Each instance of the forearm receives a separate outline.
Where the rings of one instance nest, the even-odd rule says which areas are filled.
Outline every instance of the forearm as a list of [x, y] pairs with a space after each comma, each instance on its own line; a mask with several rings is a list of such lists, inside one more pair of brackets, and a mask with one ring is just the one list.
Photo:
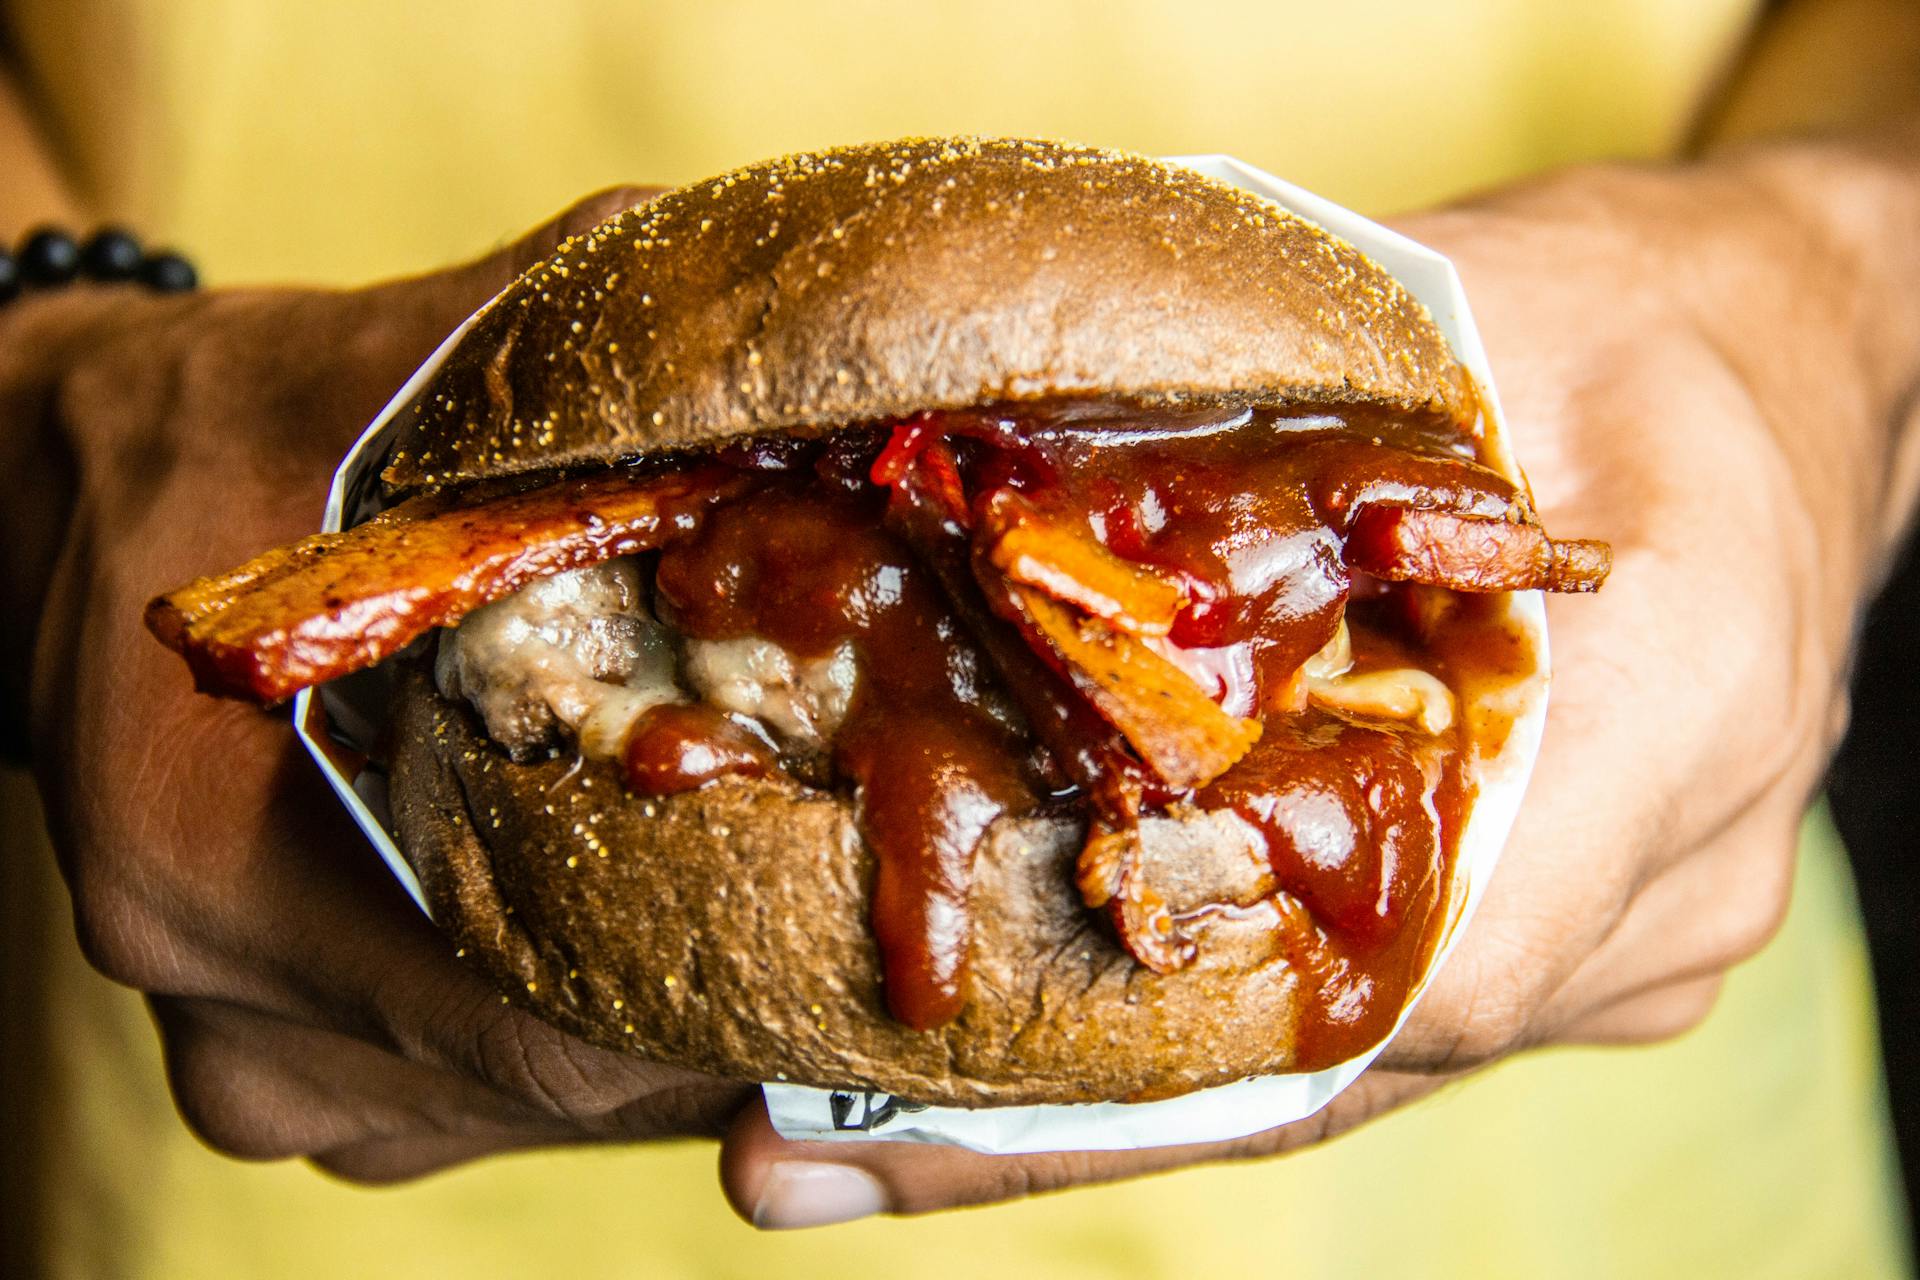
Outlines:
[[1867, 132], [1746, 147], [1715, 158], [1709, 165], [1731, 206], [1748, 205], [1746, 236], [1710, 242], [1698, 276], [1683, 276], [1681, 294], [1694, 309], [1699, 323], [1752, 388], [1792, 463], [1808, 478], [1813, 500], [1826, 505], [1846, 561], [1861, 565], [1863, 585], [1876, 585], [1913, 518], [1920, 439], [1914, 428], [1915, 392], [1920, 386], [1920, 113]]
[[[1704, 154], [1750, 172], [1761, 191], [1777, 198], [1849, 273], [1835, 284], [1856, 289], [1854, 313], [1835, 319], [1860, 335], [1855, 344], [1865, 379], [1868, 457], [1885, 463], [1880, 484], [1865, 483], [1854, 508], [1865, 522], [1857, 532], [1874, 570], [1885, 569], [1885, 552], [1911, 525], [1920, 469], [1913, 395], [1914, 319], [1917, 185], [1920, 162], [1920, 3], [1915, 0], [1792, 0], [1775, 5], [1701, 119], [1696, 140]], [[1762, 151], [1753, 144], [1785, 141]], [[1885, 437], [1874, 445], [1876, 425]]]

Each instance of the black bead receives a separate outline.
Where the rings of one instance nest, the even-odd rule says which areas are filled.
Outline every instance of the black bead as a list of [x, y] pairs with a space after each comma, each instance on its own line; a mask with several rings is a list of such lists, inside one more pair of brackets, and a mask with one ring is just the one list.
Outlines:
[[197, 273], [189, 261], [177, 253], [162, 252], [146, 257], [140, 271], [140, 279], [151, 288], [159, 292], [168, 293], [191, 291], [197, 284]]
[[101, 229], [90, 238], [82, 250], [81, 265], [84, 274], [94, 280], [110, 282], [131, 280], [139, 273], [144, 255], [138, 240], [126, 231], [112, 227]]
[[29, 236], [19, 250], [19, 269], [24, 284], [39, 286], [52, 286], [64, 284], [72, 280], [78, 271], [80, 254], [79, 247], [70, 235], [51, 229], [42, 229]]
[[15, 258], [4, 250], [0, 250], [0, 304], [10, 301], [17, 296], [20, 290], [20, 276], [18, 263]]

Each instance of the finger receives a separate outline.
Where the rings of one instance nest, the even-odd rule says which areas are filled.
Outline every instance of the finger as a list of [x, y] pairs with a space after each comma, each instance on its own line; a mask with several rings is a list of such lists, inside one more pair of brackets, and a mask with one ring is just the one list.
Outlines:
[[[254, 1002], [285, 1002], [289, 1015], [356, 1036], [405, 1059], [473, 1080], [577, 1131], [609, 1138], [719, 1134], [750, 1087], [590, 1045], [512, 1005], [489, 981], [457, 956], [453, 946], [400, 891], [310, 771], [275, 791], [311, 823], [318, 812], [333, 831], [323, 854], [290, 839], [278, 842], [284, 864], [242, 900], [269, 904], [268, 920], [253, 925], [279, 940], [281, 963], [247, 992]], [[235, 940], [241, 955], [261, 954], [264, 948], [253, 938]]]
[[[1788, 908], [1799, 830], [1809, 794], [1824, 765], [1828, 742], [1819, 736], [1804, 739], [1764, 795], [1687, 856], [1663, 861], [1650, 881], [1634, 888], [1620, 910], [1556, 923], [1528, 913], [1527, 903], [1490, 899], [1483, 911], [1494, 927], [1471, 935], [1436, 984], [1440, 1000], [1428, 999], [1381, 1057], [1381, 1065], [1404, 1070], [1458, 1070], [1531, 1045], [1559, 1039], [1568, 1025], [1637, 993], [1715, 977], [1756, 953], [1775, 934]], [[1556, 982], [1541, 981], [1570, 949], [1576, 960]], [[1583, 938], [1578, 949], [1567, 947], [1568, 938]]]
[[913, 1214], [1010, 1199], [1201, 1163], [1267, 1156], [1319, 1141], [1438, 1087], [1437, 1079], [1370, 1072], [1318, 1114], [1300, 1122], [1232, 1141], [1126, 1151], [987, 1156], [952, 1147], [902, 1142], [790, 1142], [771, 1128], [762, 1099], [745, 1106], [728, 1132], [720, 1155], [720, 1176], [729, 1202], [745, 1220], [767, 1230], [819, 1226], [879, 1213]]
[[[1723, 817], [1680, 819], [1688, 798], [1671, 796], [1672, 780], [1646, 776], [1647, 761], [1662, 762], [1632, 740], [1646, 731], [1635, 721], [1625, 741], [1606, 737], [1615, 730], [1577, 710], [1552, 725], [1529, 794], [1483, 903], [1456, 951], [1379, 1062], [1392, 1069], [1448, 1072], [1469, 1068], [1550, 1037], [1557, 1021], [1582, 1008], [1567, 1000], [1604, 1003], [1620, 991], [1726, 966], [1768, 937], [1784, 904], [1793, 830], [1826, 757], [1836, 716], [1795, 715], [1764, 753], [1767, 763], [1724, 789], [1732, 806]], [[1732, 855], [1727, 866], [1695, 867], [1705, 849], [1787, 849], [1788, 863]], [[1569, 666], [1590, 682], [1608, 664], [1575, 656]], [[1608, 945], [1631, 913], [1637, 919], [1620, 942]], [[1620, 762], [1596, 778], [1594, 758]], [[1574, 992], [1549, 1016], [1546, 1006], [1571, 987]], [[1654, 885], [1663, 883], [1650, 909], [1639, 905]], [[1625, 705], [1614, 697], [1602, 697], [1600, 706]], [[1819, 727], [1803, 732], [1802, 719]]]
[[[1497, 906], [1496, 928], [1469, 936], [1434, 986], [1441, 999], [1425, 1001], [1380, 1059], [1381, 1065], [1402, 1070], [1453, 1071], [1559, 1038], [1570, 1023], [1634, 994], [1678, 982], [1711, 977], [1755, 953], [1776, 930], [1789, 898], [1801, 799], [1796, 788], [1760, 804], [1701, 849], [1657, 875], [1617, 916], [1557, 926], [1514, 905]], [[1568, 938], [1582, 936], [1586, 934], [1564, 979], [1544, 983]]]
[[1538, 1019], [1543, 1039], [1599, 1008], [1614, 1005], [1629, 995], [1694, 979], [1712, 978], [1757, 953], [1777, 932], [1789, 906], [1801, 827], [1811, 794], [1823, 772], [1831, 742], [1817, 735], [1804, 738], [1773, 787], [1705, 844], [1659, 874], [1638, 892], [1604, 939], [1543, 1004]]
[[467, 1079], [422, 1067], [347, 1037], [218, 1002], [161, 998], [151, 1002], [160, 1029], [168, 1081], [182, 1118], [210, 1147], [244, 1159], [272, 1159], [311, 1154], [376, 1139], [424, 1139], [499, 1142], [561, 1139], [572, 1135], [571, 1128]]
[[1716, 977], [1759, 951], [1776, 933], [1789, 905], [1798, 841], [1800, 798], [1795, 796], [1763, 805], [1695, 855], [1664, 873], [1645, 889], [1604, 940], [1540, 1009], [1537, 1019], [1541, 1039], [1558, 1038], [1560, 1030], [1631, 995], [1679, 982]]
[[413, 1061], [429, 1063], [481, 1082], [582, 1134], [612, 1140], [669, 1136], [718, 1136], [753, 1087], [590, 1045], [506, 1003], [488, 989], [478, 1000], [462, 997], [421, 999], [413, 986], [393, 980], [371, 994], [371, 1011], [385, 1028], [385, 1041]]
[[1703, 1022], [1716, 1003], [1723, 986], [1723, 975], [1716, 974], [1669, 983], [1634, 993], [1610, 1005], [1595, 1009], [1565, 1027], [1556, 1038], [1567, 1044], [1634, 1045], [1654, 1043], [1680, 1035]]
[[[171, 800], [139, 813], [142, 829], [117, 833], [123, 845], [174, 851], [164, 880], [110, 877], [88, 886], [90, 862], [76, 865], [81, 934], [94, 964], [116, 980], [150, 993], [220, 1001], [354, 1038], [411, 1062], [474, 1080], [551, 1119], [606, 1137], [717, 1133], [741, 1101], [745, 1087], [588, 1045], [507, 1004], [487, 981], [455, 956], [454, 949], [401, 891], [281, 725], [258, 716], [233, 718], [215, 711], [187, 718], [141, 782]], [[241, 770], [222, 767], [231, 758], [278, 761], [270, 767]], [[206, 814], [255, 815], [252, 823], [207, 824]]]

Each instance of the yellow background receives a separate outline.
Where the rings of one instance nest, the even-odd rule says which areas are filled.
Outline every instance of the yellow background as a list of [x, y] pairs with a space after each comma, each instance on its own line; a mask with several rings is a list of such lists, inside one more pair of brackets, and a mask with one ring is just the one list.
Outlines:
[[671, 0], [654, 3], [578, 0], [11, 0], [32, 73], [53, 90], [55, 134], [92, 193], [189, 245], [219, 279], [363, 279], [422, 267], [486, 247], [591, 188], [624, 181], [681, 182], [782, 151], [913, 133], [983, 132], [1058, 136], [1160, 154], [1226, 150], [1370, 214], [1401, 209], [1577, 159], [1668, 153], [1740, 44], [1753, 0], [1616, 0], [1587, 4], [1508, 0], [1174, 3], [1160, 0]]

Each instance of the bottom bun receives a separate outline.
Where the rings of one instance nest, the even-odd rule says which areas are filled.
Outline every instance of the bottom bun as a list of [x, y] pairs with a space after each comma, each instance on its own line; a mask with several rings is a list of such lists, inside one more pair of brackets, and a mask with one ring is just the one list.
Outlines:
[[[437, 922], [498, 984], [542, 1018], [593, 1043], [733, 1079], [875, 1089], [925, 1104], [973, 1106], [1153, 1099], [1291, 1068], [1303, 987], [1259, 913], [1208, 912], [1190, 928], [1201, 958], [1175, 975], [1154, 975], [1121, 952], [1081, 902], [1070, 878], [1084, 828], [1064, 818], [1007, 819], [995, 825], [979, 850], [971, 899], [974, 923], [970, 1003], [955, 1022], [919, 1033], [892, 1019], [884, 1002], [879, 954], [868, 921], [873, 858], [857, 834], [851, 797], [782, 781], [727, 780], [664, 800], [635, 797], [607, 762], [515, 764], [486, 740], [467, 711], [442, 699], [423, 675], [409, 673], [396, 706], [392, 801], [401, 847], [420, 879]], [[1148, 877], [1176, 910], [1257, 895], [1264, 871], [1252, 831], [1228, 814], [1147, 822]]]

